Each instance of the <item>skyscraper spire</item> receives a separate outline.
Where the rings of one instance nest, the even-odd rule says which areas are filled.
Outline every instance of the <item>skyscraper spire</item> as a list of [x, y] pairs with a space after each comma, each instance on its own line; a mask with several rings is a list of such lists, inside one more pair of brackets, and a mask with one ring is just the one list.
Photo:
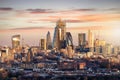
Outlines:
[[46, 41], [47, 47], [47, 49], [52, 49], [52, 45], [51, 38], [49, 30], [46, 37], [47, 43]]

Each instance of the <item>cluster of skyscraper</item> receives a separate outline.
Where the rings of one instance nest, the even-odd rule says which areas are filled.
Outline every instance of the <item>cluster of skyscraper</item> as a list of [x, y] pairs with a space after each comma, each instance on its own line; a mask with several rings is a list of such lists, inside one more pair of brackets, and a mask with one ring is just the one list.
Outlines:
[[66, 32], [66, 23], [64, 21], [58, 20], [58, 21], [55, 28], [53, 42], [53, 48], [55, 48], [59, 50], [63, 48], [67, 48], [65, 47], [69, 46], [73, 47], [73, 40], [70, 32]]
[[[66, 49], [68, 50], [68, 48], [73, 50], [74, 49], [73, 40], [72, 36], [70, 32], [66, 32], [66, 22], [61, 20], [60, 18], [56, 23], [56, 26], [54, 31], [53, 42], [52, 42], [50, 33], [49, 30], [46, 36], [46, 39], [40, 39], [40, 49], [43, 50], [49, 50], [53, 49], [57, 50]], [[86, 40], [86, 33], [79, 33], [78, 36], [78, 43], [79, 49], [82, 49], [89, 48], [89, 52], [104, 53], [102, 52], [108, 53], [112, 53], [112, 46], [109, 44], [105, 44], [107, 43], [103, 40], [96, 39], [95, 41], [94, 36], [90, 30], [88, 30], [88, 34], [87, 34], [88, 36]], [[12, 47], [15, 48], [19, 47], [20, 45], [20, 35], [14, 35], [12, 38]]]
[[[52, 52], [50, 53], [55, 52], [62, 53], [66, 56], [70, 58], [76, 57], [79, 56], [79, 55], [75, 55], [78, 53], [79, 54], [79, 52], [81, 57], [85, 52], [85, 55], [89, 56], [87, 55], [91, 56], [95, 54], [96, 56], [96, 53], [101, 55], [101, 53], [106, 55], [114, 53], [117, 54], [120, 52], [120, 47], [114, 47], [110, 44], [106, 43], [106, 41], [97, 39], [95, 40], [93, 35], [91, 31], [89, 30], [88, 29], [88, 34], [84, 33], [79, 33], [76, 37], [78, 36], [78, 46], [74, 46], [73, 41], [73, 40], [72, 36], [70, 32], [66, 32], [66, 22], [61, 20], [61, 19], [57, 21], [56, 26], [54, 31], [53, 42], [52, 42], [50, 33], [49, 30], [46, 36], [46, 40], [45, 38], [41, 38], [40, 41], [39, 46], [34, 46], [28, 47], [30, 46], [24, 45], [22, 42], [22, 48], [21, 45], [21, 37], [20, 35], [16, 35], [12, 36], [12, 49], [6, 48], [1, 49], [0, 53], [0, 57], [1, 55], [3, 60], [7, 58], [5, 57], [9, 55], [9, 53], [25, 53], [22, 55], [27, 55], [21, 60], [25, 60], [26, 59], [29, 63], [36, 52], [34, 51], [48, 52]], [[9, 58], [14, 58], [15, 55], [10, 55], [13, 56]], [[5, 53], [7, 54], [2, 54]], [[34, 49], [36, 50], [33, 50]], [[28, 58], [25, 58], [26, 57]]]
[[[54, 48], [58, 50], [60, 50], [62, 48], [66, 48], [67, 46], [71, 46], [73, 49], [73, 41], [72, 36], [70, 32], [66, 32], [66, 23], [60, 19], [61, 20], [58, 20], [55, 28], [53, 40], [53, 42], [52, 44], [51, 37], [49, 30], [46, 37], [46, 39], [40, 39], [40, 46], [41, 50], [51, 49]], [[19, 46], [20, 46], [20, 35], [14, 35], [12, 38], [12, 47], [15, 48]]]

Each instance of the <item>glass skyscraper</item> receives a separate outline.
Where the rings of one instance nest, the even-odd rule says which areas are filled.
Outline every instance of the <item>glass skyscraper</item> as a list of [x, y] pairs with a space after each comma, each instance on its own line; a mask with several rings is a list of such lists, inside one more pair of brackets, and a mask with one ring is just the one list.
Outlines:
[[46, 37], [46, 43], [47, 47], [46, 45], [47, 49], [52, 49], [52, 45], [51, 38], [49, 30]]
[[73, 40], [72, 36], [70, 32], [66, 32], [66, 46], [71, 46], [73, 50]]
[[53, 44], [53, 48], [59, 49], [63, 48], [64, 43], [65, 45], [66, 33], [66, 23], [60, 19], [59, 19], [56, 24], [55, 30], [54, 33]]
[[20, 47], [20, 35], [16, 35], [12, 36], [12, 48], [15, 48]]

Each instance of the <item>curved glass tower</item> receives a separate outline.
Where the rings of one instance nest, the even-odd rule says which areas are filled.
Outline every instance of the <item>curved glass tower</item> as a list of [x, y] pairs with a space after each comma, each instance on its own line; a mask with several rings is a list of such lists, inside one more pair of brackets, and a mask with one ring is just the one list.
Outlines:
[[73, 40], [72, 36], [70, 32], [66, 32], [66, 46], [71, 46], [73, 50]]
[[56, 24], [55, 31], [54, 31], [53, 44], [53, 48], [55, 48], [59, 50], [60, 49], [64, 47], [63, 45], [64, 45], [66, 37], [66, 23], [60, 19], [59, 19]]

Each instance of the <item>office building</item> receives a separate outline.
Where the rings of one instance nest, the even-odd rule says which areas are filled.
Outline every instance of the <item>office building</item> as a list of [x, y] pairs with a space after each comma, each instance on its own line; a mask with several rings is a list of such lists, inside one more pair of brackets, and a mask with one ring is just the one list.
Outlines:
[[96, 39], [94, 43], [94, 45], [95, 49], [94, 47], [95, 51], [94, 49], [95, 53], [99, 54], [97, 53], [103, 53], [103, 52], [105, 48], [106, 42], [107, 41], [103, 40]]
[[89, 29], [88, 31], [88, 44], [89, 48], [95, 47], [94, 46], [94, 37], [91, 31]]
[[110, 44], [106, 44], [103, 49], [103, 53], [107, 55], [113, 54], [112, 53], [113, 51], [112, 50], [113, 46]]
[[70, 32], [66, 32], [66, 46], [71, 46], [73, 50], [73, 40], [72, 36]]
[[50, 32], [48, 31], [46, 38], [46, 43], [47, 47], [46, 45], [47, 49], [52, 49], [52, 45]]
[[78, 45], [81, 46], [85, 46], [86, 44], [86, 34], [84, 33], [79, 33], [78, 36]]
[[12, 48], [15, 48], [20, 47], [20, 35], [16, 35], [12, 36]]
[[57, 21], [54, 33], [53, 44], [53, 48], [55, 48], [59, 50], [60, 49], [63, 47], [66, 47], [62, 45], [66, 44], [65, 43], [66, 35], [66, 23], [60, 19], [60, 20]]
[[40, 42], [40, 46], [41, 50], [46, 50], [46, 39], [41, 39]]
[[105, 46], [106, 45], [106, 41], [104, 40], [102, 40], [96, 39], [94, 43], [94, 47]]

